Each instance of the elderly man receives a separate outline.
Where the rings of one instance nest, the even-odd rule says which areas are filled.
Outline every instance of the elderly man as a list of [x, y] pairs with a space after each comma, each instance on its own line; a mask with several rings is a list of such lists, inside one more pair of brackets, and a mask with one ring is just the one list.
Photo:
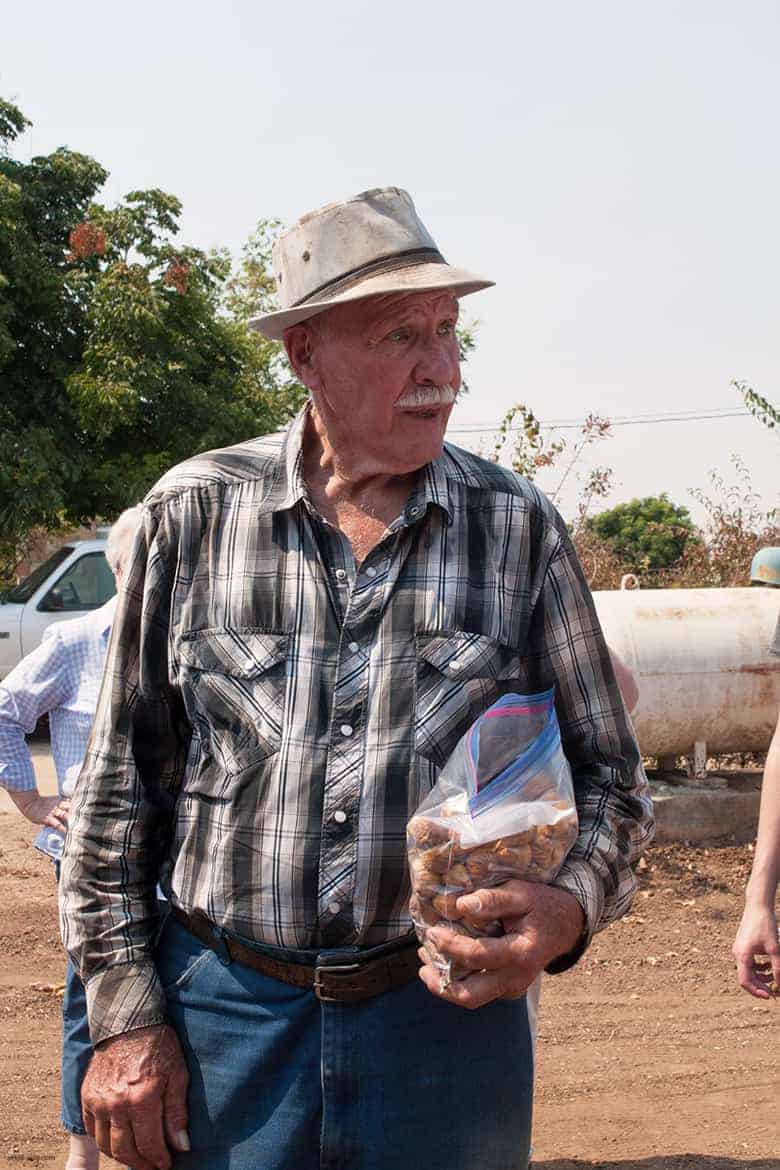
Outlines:
[[[131, 1166], [245, 1170], [397, 1170], [421, 1163], [431, 1170], [522, 1170], [528, 1161], [533, 1072], [525, 992], [542, 969], [561, 972], [580, 957], [593, 932], [628, 909], [635, 885], [631, 868], [653, 828], [648, 791], [593, 606], [562, 520], [538, 490], [512, 473], [442, 442], [460, 382], [456, 328], [459, 298], [491, 283], [445, 262], [404, 191], [377, 189], [306, 216], [278, 241], [273, 262], [283, 309], [256, 321], [267, 337], [279, 338], [312, 399], [286, 433], [196, 458], [167, 474], [150, 495], [117, 621], [96, 729], [76, 800], [65, 871], [64, 930], [85, 978], [95, 1054], [84, 1088], [84, 1113], [100, 1147]], [[505, 937], [477, 942], [442, 931], [438, 946], [473, 972], [443, 991], [433, 969], [420, 963], [410, 927], [405, 825], [462, 733], [500, 694], [554, 687], [582, 828], [555, 885], [512, 882], [468, 899], [470, 913], [505, 922]], [[158, 874], [174, 909], [154, 946], [154, 887]]]
[[[0, 782], [27, 820], [55, 831], [39, 833], [36, 844], [54, 859], [56, 870], [72, 793], [83, 762], [94, 717], [116, 600], [112, 599], [95, 611], [75, 620], [56, 622], [47, 628], [41, 645], [22, 660], [0, 685]], [[92, 1053], [84, 989], [72, 964], [68, 964], [62, 1007], [63, 1031], [61, 1075], [61, 1122], [71, 1136], [66, 1170], [98, 1170], [98, 1149], [84, 1127], [80, 1098], [82, 1081]], [[40, 717], [49, 714], [52, 753], [58, 780], [58, 795], [46, 796], [39, 793], [29, 749], [24, 737], [33, 731]], [[107, 535], [106, 558], [119, 585], [141, 515], [140, 505], [124, 510]]]

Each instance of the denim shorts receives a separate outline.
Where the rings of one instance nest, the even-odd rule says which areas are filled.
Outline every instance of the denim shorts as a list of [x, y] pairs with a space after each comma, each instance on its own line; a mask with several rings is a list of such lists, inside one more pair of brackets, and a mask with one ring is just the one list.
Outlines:
[[188, 1102], [191, 1152], [175, 1156], [175, 1170], [406, 1170], [419, 1165], [429, 1170], [527, 1170], [533, 1093], [533, 1055], [525, 1000], [498, 1001], [472, 1013], [435, 998], [418, 979], [401, 988], [355, 1004], [320, 1002], [312, 992], [281, 983], [205, 947], [178, 922], [168, 918], [158, 943], [156, 962], [167, 995], [169, 1017], [182, 1042], [190, 1074]]

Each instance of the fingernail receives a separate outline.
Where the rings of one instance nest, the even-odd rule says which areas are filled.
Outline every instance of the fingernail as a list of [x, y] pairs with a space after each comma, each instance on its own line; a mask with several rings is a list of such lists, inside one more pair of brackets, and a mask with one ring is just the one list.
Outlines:
[[181, 1151], [186, 1152], [190, 1151], [191, 1147], [188, 1135], [186, 1130], [180, 1130], [175, 1134], [175, 1138], [177, 1146]]
[[480, 898], [469, 895], [459, 900], [459, 904], [468, 911], [478, 913], [482, 911], [482, 902]]

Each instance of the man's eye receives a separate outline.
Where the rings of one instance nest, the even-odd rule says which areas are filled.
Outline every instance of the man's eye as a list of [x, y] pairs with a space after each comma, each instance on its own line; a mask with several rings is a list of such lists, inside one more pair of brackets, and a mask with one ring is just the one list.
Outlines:
[[402, 328], [392, 332], [392, 333], [388, 335], [390, 340], [394, 342], [404, 342], [408, 340], [410, 336], [410, 331], [406, 328]]
[[445, 322], [440, 325], [438, 331], [442, 335], [449, 335], [453, 333], [455, 329], [455, 323], [451, 321]]

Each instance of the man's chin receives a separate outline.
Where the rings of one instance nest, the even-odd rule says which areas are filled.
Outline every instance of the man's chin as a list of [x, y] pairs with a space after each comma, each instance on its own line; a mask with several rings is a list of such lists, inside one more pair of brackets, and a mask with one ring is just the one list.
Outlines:
[[432, 449], [438, 447], [440, 453], [451, 411], [451, 406], [436, 408], [405, 410], [399, 412], [396, 429], [399, 439], [407, 449], [428, 448]]
[[407, 445], [403, 451], [398, 453], [398, 468], [404, 467], [396, 474], [407, 474], [416, 471], [439, 458], [443, 450], [443, 434], [426, 442], [419, 442]]

